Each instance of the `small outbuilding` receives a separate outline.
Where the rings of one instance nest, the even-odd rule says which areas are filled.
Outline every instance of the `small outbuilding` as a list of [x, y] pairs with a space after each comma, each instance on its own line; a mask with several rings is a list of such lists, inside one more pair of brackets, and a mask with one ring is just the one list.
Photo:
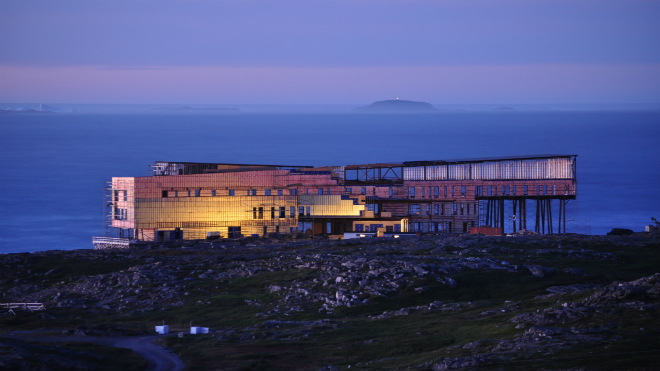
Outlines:
[[190, 328], [190, 333], [193, 334], [206, 334], [209, 332], [209, 328], [207, 327], [199, 327], [195, 326]]
[[164, 325], [162, 326], [155, 326], [155, 329], [157, 333], [162, 334], [168, 334], [169, 332], [169, 327], [168, 325]]

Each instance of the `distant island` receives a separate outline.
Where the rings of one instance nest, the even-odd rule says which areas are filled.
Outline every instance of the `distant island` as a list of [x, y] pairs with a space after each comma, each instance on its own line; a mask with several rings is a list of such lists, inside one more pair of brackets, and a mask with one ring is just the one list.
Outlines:
[[232, 108], [210, 107], [199, 107], [181, 106], [179, 107], [162, 107], [152, 108], [152, 110], [165, 111], [191, 112], [199, 111], [202, 112], [206, 112], [210, 111], [215, 112], [240, 112], [240, 109], [236, 108]]
[[64, 113], [70, 113], [74, 111], [73, 109], [54, 107], [43, 104], [40, 104], [39, 108], [37, 109], [25, 107], [19, 107], [15, 108], [11, 107], [8, 107], [4, 109], [0, 109], [0, 114], [41, 114]]
[[502, 106], [502, 107], [495, 108], [492, 110], [497, 111], [515, 111], [515, 109], [511, 107]]
[[403, 100], [395, 99], [397, 100], [390, 100], [378, 101], [366, 106], [355, 108], [354, 111], [367, 112], [436, 112], [438, 110], [428, 103]]
[[51, 114], [56, 112], [50, 111], [45, 111], [26, 108], [22, 109], [0, 109], [0, 114]]

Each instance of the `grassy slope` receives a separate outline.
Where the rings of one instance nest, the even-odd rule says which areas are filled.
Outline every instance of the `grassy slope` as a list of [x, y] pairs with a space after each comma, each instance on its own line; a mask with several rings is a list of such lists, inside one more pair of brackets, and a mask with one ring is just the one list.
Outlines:
[[[618, 254], [619, 258], [613, 261], [577, 260], [536, 253], [538, 246], [525, 247], [501, 245], [512, 250], [494, 257], [517, 264], [533, 261], [537, 265], [559, 268], [583, 268], [591, 276], [579, 276], [559, 273], [547, 278], [532, 277], [528, 272], [511, 273], [500, 272], [466, 271], [452, 276], [460, 285], [453, 289], [431, 280], [417, 282], [416, 286], [426, 286], [430, 289], [420, 295], [410, 290], [391, 298], [378, 298], [363, 306], [338, 308], [331, 317], [345, 322], [339, 328], [294, 341], [258, 340], [248, 344], [237, 342], [218, 342], [209, 335], [167, 339], [167, 345], [174, 349], [192, 370], [227, 369], [315, 370], [330, 364], [343, 366], [360, 364], [369, 369], [388, 369], [420, 363], [441, 357], [471, 355], [471, 351], [460, 348], [446, 349], [475, 340], [509, 338], [524, 331], [505, 322], [518, 313], [533, 311], [558, 305], [556, 300], [571, 301], [581, 300], [588, 294], [539, 299], [533, 297], [546, 293], [546, 287], [579, 283], [609, 284], [613, 281], [627, 281], [660, 272], [660, 246], [624, 247], [604, 243], [581, 247]], [[128, 316], [117, 315], [91, 316], [87, 311], [64, 308], [49, 308], [49, 314], [55, 318], [44, 318], [38, 313], [0, 318], [0, 327], [4, 330], [32, 328], [69, 328], [80, 324], [113, 323], [150, 331], [165, 319], [175, 331], [187, 329], [189, 321], [216, 329], [238, 329], [259, 324], [269, 318], [255, 316], [262, 308], [247, 305], [245, 300], [258, 300], [264, 303], [274, 302], [278, 297], [265, 289], [271, 284], [285, 284], [295, 279], [315, 277], [316, 269], [264, 273], [254, 277], [236, 279], [231, 282], [200, 280], [188, 284], [190, 293], [186, 306]], [[659, 365], [660, 316], [656, 313], [622, 313], [612, 318], [594, 319], [582, 325], [598, 327], [603, 322], [617, 322], [626, 340], [609, 344], [573, 349], [566, 354], [539, 354], [529, 359], [507, 364], [504, 369], [533, 369], [588, 366], [597, 369], [627, 369]], [[49, 281], [64, 280], [71, 277], [121, 270], [158, 255], [187, 256], [199, 253], [178, 250], [137, 252], [141, 259], [114, 262], [101, 265], [88, 260], [55, 260], [51, 257], [38, 262], [40, 270], [61, 269]], [[400, 308], [426, 304], [436, 300], [447, 302], [474, 302], [474, 307], [457, 312], [420, 314], [373, 321], [364, 317]], [[521, 302], [521, 309], [474, 320], [480, 312], [507, 307], [504, 301]], [[284, 320], [307, 320], [329, 318], [317, 313], [317, 305]], [[210, 300], [211, 305], [195, 305], [195, 300]], [[337, 253], [351, 253], [345, 248], [332, 248]], [[365, 366], [366, 362], [384, 359], [393, 358]], [[494, 365], [480, 367], [498, 369], [503, 365]], [[364, 344], [368, 340], [376, 340], [370, 344]]]

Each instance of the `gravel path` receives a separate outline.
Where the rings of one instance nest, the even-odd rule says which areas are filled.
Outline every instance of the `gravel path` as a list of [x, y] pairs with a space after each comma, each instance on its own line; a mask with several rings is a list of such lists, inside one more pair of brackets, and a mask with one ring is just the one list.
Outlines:
[[170, 335], [154, 335], [125, 337], [91, 337], [47, 335], [43, 332], [29, 331], [17, 331], [0, 334], [0, 337], [41, 342], [48, 342], [75, 341], [88, 342], [100, 345], [128, 348], [134, 351], [147, 361], [148, 365], [145, 371], [181, 371], [185, 366], [178, 356], [158, 345], [154, 344], [155, 340], [161, 337]]

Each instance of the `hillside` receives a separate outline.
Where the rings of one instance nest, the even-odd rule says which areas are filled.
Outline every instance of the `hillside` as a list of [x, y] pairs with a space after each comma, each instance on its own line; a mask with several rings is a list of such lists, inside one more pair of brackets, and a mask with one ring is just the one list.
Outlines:
[[0, 317], [2, 332], [46, 328], [65, 335], [112, 336], [116, 333], [152, 331], [164, 321], [175, 331], [188, 330], [189, 323], [212, 328], [208, 335], [169, 336], [160, 341], [175, 351], [191, 370], [223, 369], [308, 370], [358, 369], [491, 370], [563, 369], [587, 367], [591, 370], [648, 370], [660, 363], [660, 239], [658, 235], [640, 234], [629, 236], [551, 236], [521, 235], [513, 237], [457, 236], [422, 236], [397, 239], [325, 240], [258, 239], [201, 241], [146, 246], [142, 249], [54, 251], [0, 255], [0, 283], [4, 302], [44, 302], [46, 312], [21, 311]]

